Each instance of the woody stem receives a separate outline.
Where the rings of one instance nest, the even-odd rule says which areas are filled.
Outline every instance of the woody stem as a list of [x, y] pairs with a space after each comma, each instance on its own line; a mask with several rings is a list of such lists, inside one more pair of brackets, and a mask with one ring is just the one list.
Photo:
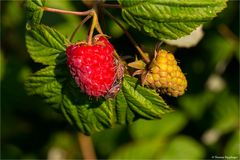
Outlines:
[[92, 42], [92, 38], [94, 30], [96, 26], [98, 19], [97, 21], [97, 17], [96, 12], [94, 12], [91, 26], [88, 36], [88, 43], [90, 46]]
[[93, 144], [92, 140], [90, 136], [87, 136], [81, 133], [78, 133], [78, 140], [81, 151], [82, 152], [83, 160], [95, 160], [97, 159]]
[[121, 23], [110, 13], [105, 9], [103, 9], [106, 14], [113, 20], [114, 20], [117, 25], [118, 23], [118, 25], [124, 32], [131, 42], [135, 47], [138, 51], [139, 53], [142, 57], [145, 63], [149, 63], [150, 61], [150, 60], [142, 50], [140, 47], [129, 33]]
[[72, 41], [77, 31], [85, 22], [91, 18], [91, 15], [88, 15], [88, 16], [84, 18], [81, 22], [76, 28], [72, 34], [70, 38], [70, 43]]
[[94, 11], [94, 9], [92, 9], [85, 11], [81, 12], [73, 11], [64, 10], [52, 8], [46, 7], [41, 8], [45, 11], [59, 13], [66, 14], [70, 14], [82, 16], [92, 15]]
[[104, 3], [100, 5], [105, 8], [117, 8], [121, 9], [121, 6], [117, 4], [110, 4]]

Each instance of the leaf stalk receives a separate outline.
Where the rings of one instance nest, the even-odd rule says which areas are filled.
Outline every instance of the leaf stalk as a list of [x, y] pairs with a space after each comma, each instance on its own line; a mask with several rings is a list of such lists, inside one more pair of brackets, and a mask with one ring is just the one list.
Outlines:
[[116, 24], [123, 30], [125, 34], [129, 39], [131, 42], [135, 47], [136, 48], [143, 59], [144, 62], [146, 63], [150, 63], [150, 60], [148, 56], [144, 53], [140, 47], [133, 38], [130, 34], [120, 22], [110, 13], [105, 9], [103, 9], [104, 13], [108, 15], [113, 21], [115, 21]]
[[88, 20], [93, 16], [89, 15], [86, 17], [85, 17], [75, 29], [71, 35], [70, 39], [70, 43], [72, 41], [74, 37], [77, 32], [78, 29]]
[[71, 14], [81, 16], [93, 15], [95, 11], [93, 10], [95, 9], [91, 9], [86, 11], [81, 12], [75, 11], [71, 11], [58, 9], [46, 7], [43, 7], [44, 12], [45, 11], [58, 13], [67, 14]]
[[78, 140], [79, 144], [82, 154], [84, 160], [89, 160], [89, 159], [94, 160], [98, 159], [96, 158], [96, 154], [94, 148], [92, 140], [90, 136], [87, 136], [81, 133], [78, 133]]
[[104, 3], [100, 5], [105, 8], [116, 8], [121, 9], [122, 7], [118, 4], [110, 4]]

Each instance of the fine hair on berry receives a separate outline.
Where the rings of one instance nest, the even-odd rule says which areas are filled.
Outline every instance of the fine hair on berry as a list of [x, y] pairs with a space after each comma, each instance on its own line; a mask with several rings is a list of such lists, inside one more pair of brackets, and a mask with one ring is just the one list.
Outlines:
[[68, 46], [66, 50], [67, 58], [67, 64], [70, 70], [70, 72], [76, 83], [80, 88], [84, 92], [89, 96], [96, 97], [105, 96], [111, 88], [115, 80], [116, 71], [116, 67], [114, 53], [114, 48], [108, 40], [108, 39], [100, 35], [96, 35], [93, 39], [92, 45], [85, 42], [81, 42]]

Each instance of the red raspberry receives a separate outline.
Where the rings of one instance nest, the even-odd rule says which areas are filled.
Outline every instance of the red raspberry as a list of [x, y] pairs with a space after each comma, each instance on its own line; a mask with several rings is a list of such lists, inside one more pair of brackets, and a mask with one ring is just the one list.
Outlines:
[[76, 43], [76, 44], [68, 46], [66, 51], [67, 55], [67, 63], [71, 73], [77, 84], [87, 95], [95, 97], [105, 96], [111, 88], [115, 81], [116, 67], [114, 59], [114, 48], [106, 38], [100, 35], [98, 35], [93, 38], [92, 44], [90, 45], [85, 42]]

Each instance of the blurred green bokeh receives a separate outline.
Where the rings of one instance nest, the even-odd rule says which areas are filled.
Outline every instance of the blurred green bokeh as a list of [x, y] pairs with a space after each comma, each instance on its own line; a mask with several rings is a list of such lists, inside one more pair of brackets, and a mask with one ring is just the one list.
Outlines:
[[[120, 126], [92, 135], [93, 141], [98, 158], [125, 159], [209, 159], [218, 156], [232, 156], [240, 159], [239, 150], [239, 59], [239, 2], [231, 1], [223, 12], [211, 22], [204, 26], [205, 35], [198, 45], [189, 49], [176, 49], [175, 56], [180, 61], [180, 65], [188, 80], [188, 90], [185, 95], [177, 99], [164, 97], [168, 103], [174, 108], [175, 112], [164, 116], [162, 120], [146, 121], [141, 119], [130, 126]], [[81, 157], [76, 131], [70, 126], [60, 114], [41, 101], [41, 97], [28, 96], [24, 89], [24, 80], [33, 72], [42, 67], [31, 60], [25, 48], [25, 14], [23, 1], [1, 1], [1, 41], [0, 64], [1, 96], [1, 159], [48, 159], [59, 157], [63, 159], [76, 159]], [[120, 55], [130, 57], [129, 61], [134, 60], [136, 51], [127, 38], [117, 25], [106, 16], [101, 24], [105, 33], [112, 36], [111, 41]], [[75, 28], [81, 21], [80, 17], [69, 15], [61, 15], [53, 13], [45, 13], [41, 22], [55, 28], [69, 38]], [[46, 5], [51, 7], [72, 10], [87, 10], [86, 6], [79, 1], [62, 1], [48, 0]], [[133, 37], [147, 49], [154, 47], [156, 40], [149, 38], [129, 27], [129, 30]], [[85, 39], [87, 34], [88, 22], [78, 32], [74, 39], [76, 41]], [[112, 9], [111, 12], [120, 19], [120, 10]]]

